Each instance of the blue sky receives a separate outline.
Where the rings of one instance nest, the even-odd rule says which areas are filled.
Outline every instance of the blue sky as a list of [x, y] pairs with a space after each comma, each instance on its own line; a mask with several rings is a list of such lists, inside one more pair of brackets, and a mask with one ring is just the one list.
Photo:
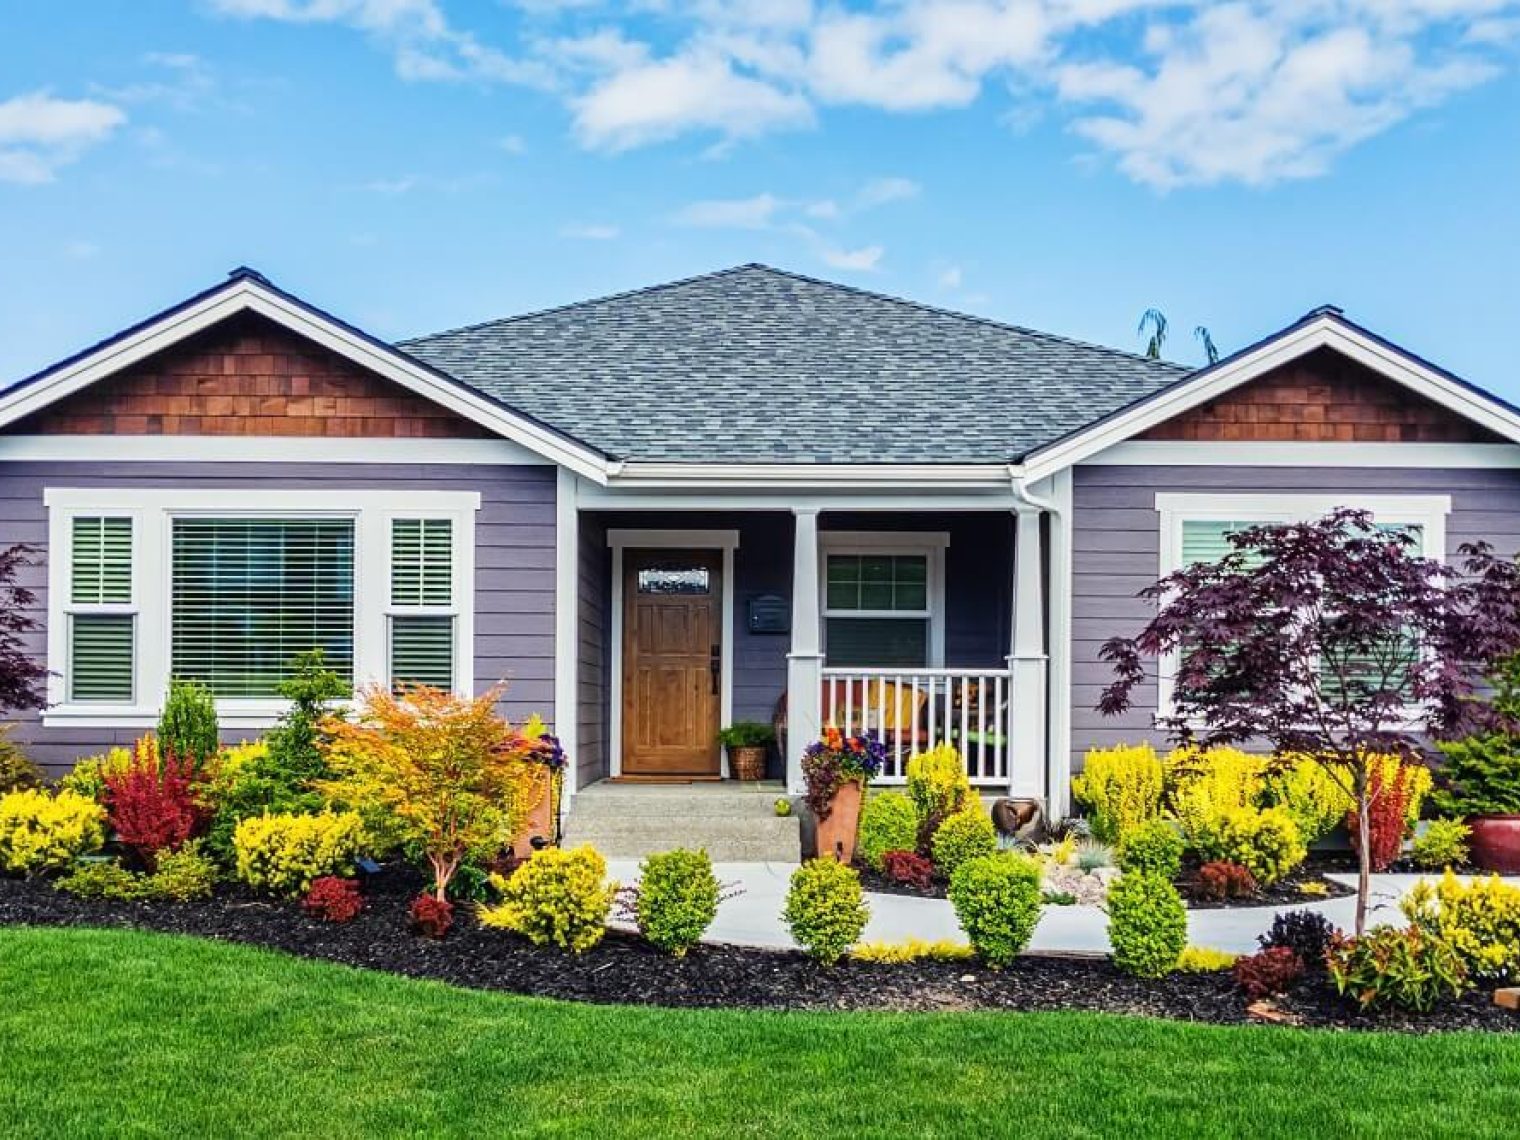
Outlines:
[[912, 0], [823, 4], [800, 0], [652, 0], [622, 5], [589, 0], [157, 0], [59, 5], [0, 0], [0, 380], [8, 382], [207, 285], [242, 262], [378, 335], [395, 338], [756, 261], [1121, 347], [1136, 348], [1139, 313], [1157, 305], [1172, 319], [1171, 357], [1197, 361], [1191, 328], [1205, 323], [1228, 352], [1324, 302], [1509, 399], [1520, 401], [1512, 348], [1520, 298], [1520, 0], [1263, 0], [1209, 4], [1135, 0]]

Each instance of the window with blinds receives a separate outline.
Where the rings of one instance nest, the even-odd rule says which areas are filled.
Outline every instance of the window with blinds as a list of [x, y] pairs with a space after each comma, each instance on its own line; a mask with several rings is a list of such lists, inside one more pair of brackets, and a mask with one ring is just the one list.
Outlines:
[[72, 701], [131, 705], [134, 697], [136, 615], [133, 606], [133, 520], [128, 517], [76, 517], [71, 522], [70, 554], [68, 698]]
[[355, 525], [352, 519], [175, 518], [172, 522], [171, 591], [171, 667], [173, 677], [200, 682], [221, 698], [276, 698], [280, 682], [289, 676], [296, 656], [318, 647], [325, 652], [327, 666], [349, 681], [353, 679], [355, 608]]
[[930, 653], [929, 557], [921, 554], [828, 554], [825, 563], [824, 631], [827, 665], [835, 667], [925, 667]]
[[392, 519], [389, 636], [389, 666], [393, 686], [426, 685], [446, 690], [454, 688], [456, 625], [453, 582], [454, 552], [453, 521], [445, 518]]

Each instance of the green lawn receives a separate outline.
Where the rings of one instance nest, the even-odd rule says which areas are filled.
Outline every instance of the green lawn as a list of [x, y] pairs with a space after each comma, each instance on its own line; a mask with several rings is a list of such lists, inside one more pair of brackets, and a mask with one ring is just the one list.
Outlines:
[[1520, 1116], [1520, 1042], [1507, 1037], [1341, 1035], [1277, 1029], [1221, 1029], [1085, 1014], [765, 1014], [590, 1007], [484, 994], [292, 959], [251, 948], [143, 933], [2, 929], [0, 941], [0, 1130], [8, 1136], [440, 1135], [665, 1136], [1225, 1136], [1514, 1136]]

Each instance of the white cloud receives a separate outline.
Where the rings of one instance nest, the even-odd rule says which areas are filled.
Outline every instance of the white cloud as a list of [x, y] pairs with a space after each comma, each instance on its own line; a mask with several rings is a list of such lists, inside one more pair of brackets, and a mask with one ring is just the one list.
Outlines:
[[691, 203], [680, 210], [673, 219], [680, 225], [702, 228], [764, 229], [772, 224], [778, 211], [785, 203], [770, 193], [762, 193], [749, 198], [709, 200]]
[[520, 135], [512, 134], [503, 137], [497, 140], [498, 148], [510, 155], [521, 156], [527, 152], [527, 143]]
[[[515, 42], [498, 48], [450, 22], [442, 0], [207, 0], [224, 15], [301, 23], [341, 21], [392, 51], [398, 73], [409, 79], [527, 84], [555, 92], [568, 109], [574, 135], [586, 148], [615, 152], [695, 135], [718, 137], [715, 153], [763, 133], [810, 128], [830, 106], [849, 105], [897, 113], [951, 110], [997, 99], [996, 121], [1014, 126], [1055, 117], [1129, 178], [1160, 188], [1233, 182], [1260, 184], [1321, 173], [1347, 149], [1516, 65], [1512, 46], [1520, 40], [1520, 0], [861, 0], [850, 4], [804, 0], [642, 0], [624, 7], [587, 0], [517, 0], [532, 13]], [[871, 203], [833, 204], [841, 214]], [[1016, 145], [1011, 128], [1001, 145]]]
[[0, 102], [0, 182], [39, 184], [53, 181], [60, 168], [76, 160], [91, 147], [104, 141], [126, 122], [126, 112], [111, 104], [95, 100], [71, 100], [55, 98], [45, 91], [37, 91]]
[[900, 177], [887, 177], [872, 180], [862, 187], [856, 198], [857, 208], [867, 209], [900, 201], [916, 198], [921, 192], [921, 187], [914, 181]]
[[593, 223], [571, 223], [562, 227], [559, 232], [562, 237], [579, 240], [598, 241], [606, 241], [616, 239], [620, 234], [620, 228], [614, 225]]
[[958, 290], [963, 284], [963, 269], [957, 265], [952, 265], [943, 269], [938, 276], [938, 284], [942, 289], [951, 290]]
[[871, 272], [876, 270], [884, 253], [884, 248], [878, 244], [853, 250], [849, 250], [826, 247], [819, 251], [819, 255], [826, 264], [837, 269], [859, 272]]

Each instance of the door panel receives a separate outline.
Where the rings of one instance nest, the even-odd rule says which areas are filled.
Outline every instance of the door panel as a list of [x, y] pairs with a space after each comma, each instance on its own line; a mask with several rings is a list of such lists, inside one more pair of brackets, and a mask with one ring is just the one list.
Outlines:
[[721, 554], [707, 551], [629, 550], [624, 552], [623, 741], [622, 773], [629, 776], [716, 777], [720, 770], [716, 734], [719, 728], [721, 680]]

